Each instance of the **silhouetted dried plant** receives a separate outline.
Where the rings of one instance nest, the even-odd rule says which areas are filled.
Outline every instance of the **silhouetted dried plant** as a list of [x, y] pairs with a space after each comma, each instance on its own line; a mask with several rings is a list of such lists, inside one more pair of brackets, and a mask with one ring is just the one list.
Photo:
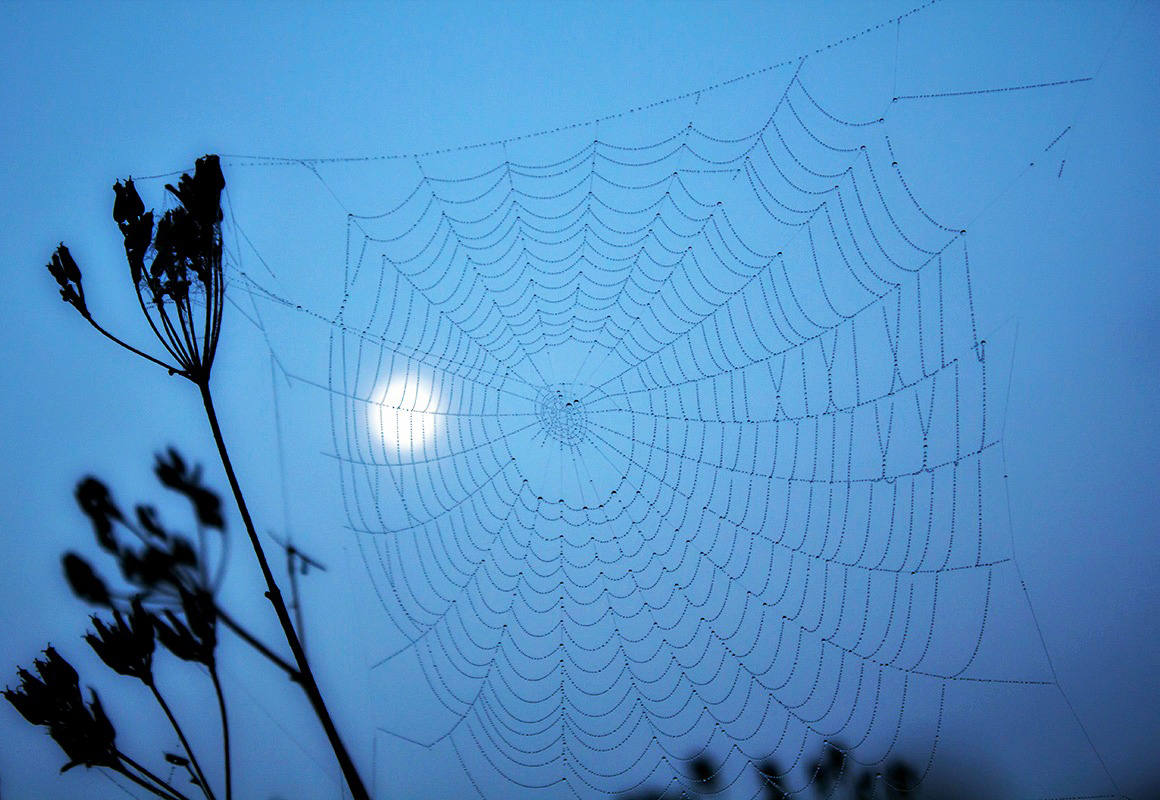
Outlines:
[[[326, 707], [284, 599], [271, 570], [228, 453], [210, 391], [210, 379], [220, 337], [225, 293], [221, 200], [225, 184], [218, 157], [211, 154], [197, 160], [193, 174], [183, 174], [176, 185], [165, 186], [179, 204], [158, 217], [144, 203], [131, 179], [114, 184], [113, 217], [121, 232], [131, 280], [144, 317], [165, 353], [158, 357], [123, 340], [99, 323], [86, 301], [80, 268], [63, 242], [52, 256], [47, 268], [59, 286], [61, 297], [100, 333], [128, 351], [191, 381], [198, 389], [231, 491], [268, 591], [264, 592], [273, 608], [292, 655], [293, 666], [242, 629], [215, 604], [203, 556], [188, 539], [167, 533], [152, 507], [138, 506], [132, 519], [118, 508], [105, 485], [90, 477], [77, 488], [77, 500], [92, 522], [99, 546], [118, 559], [124, 579], [139, 590], [129, 598], [114, 592], [82, 557], [72, 552], [64, 557], [65, 574], [76, 594], [86, 601], [115, 609], [113, 626], [101, 626], [90, 641], [102, 656], [110, 655], [118, 666], [128, 667], [129, 632], [138, 633], [131, 613], [128, 623], [116, 613], [126, 603], [138, 602], [144, 614], [146, 603], [161, 600], [180, 604], [183, 621], [172, 607], [163, 609], [161, 616], [151, 615], [152, 628], [163, 645], [177, 656], [206, 664], [216, 687], [221, 712], [226, 765], [226, 799], [230, 798], [229, 747], [225, 705], [215, 667], [216, 624], [219, 620], [287, 672], [305, 694], [325, 732], [354, 800], [369, 800], [369, 796]], [[190, 469], [174, 450], [157, 462], [156, 475], [165, 486], [186, 496], [193, 507], [200, 531], [225, 528], [219, 497], [202, 486], [200, 468]], [[128, 546], [119, 542], [115, 529], [126, 528], [144, 546]], [[195, 782], [212, 797], [191, 753], [187, 753]], [[294, 555], [287, 552], [292, 576]]]
[[78, 765], [105, 768], [123, 776], [154, 795], [171, 800], [188, 800], [186, 796], [119, 750], [116, 744], [116, 731], [104, 711], [96, 692], [90, 689], [90, 700], [86, 705], [80, 690], [78, 672], [51, 646], [44, 650], [44, 658], [33, 661], [38, 677], [24, 669], [19, 669], [20, 686], [16, 689], [5, 689], [2, 694], [32, 724], [46, 727], [50, 736], [61, 748], [69, 760], [60, 770], [64, 772]]

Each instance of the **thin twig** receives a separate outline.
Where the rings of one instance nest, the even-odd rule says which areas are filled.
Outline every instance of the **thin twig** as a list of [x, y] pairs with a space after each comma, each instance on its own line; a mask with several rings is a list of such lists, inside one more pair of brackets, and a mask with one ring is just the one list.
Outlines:
[[275, 653], [252, 634], [245, 629], [222, 609], [219, 606], [216, 610], [220, 621], [254, 649], [288, 674], [291, 680], [297, 683], [300, 679], [300, 672]]
[[225, 800], [232, 800], [232, 786], [231, 753], [228, 720], [224, 695], [215, 662], [211, 661], [208, 667], [217, 697], [222, 727], [225, 780]]
[[153, 681], [147, 683], [155, 698], [169, 720], [178, 737], [183, 749], [188, 757], [199, 781], [203, 792], [208, 800], [215, 800], [215, 797], [188, 741], [174, 714]]
[[172, 374], [185, 377], [189, 377], [187, 373], [183, 370], [158, 359], [130, 345], [117, 337], [105, 329], [88, 313], [82, 312], [85, 319], [98, 331], [109, 339], [127, 350], [152, 362], [164, 368]]
[[156, 786], [146, 783], [145, 780], [133, 774], [122, 765], [113, 768], [139, 785], [156, 795], [171, 800], [190, 800], [186, 796], [122, 752], [118, 750], [116, 755], [120, 760], [134, 769], [153, 782]]
[[290, 584], [292, 605], [295, 615], [296, 628], [304, 650], [306, 646], [306, 639], [298, 589], [297, 577], [295, 566], [297, 551], [288, 541], [286, 549], [287, 557], [287, 568]]

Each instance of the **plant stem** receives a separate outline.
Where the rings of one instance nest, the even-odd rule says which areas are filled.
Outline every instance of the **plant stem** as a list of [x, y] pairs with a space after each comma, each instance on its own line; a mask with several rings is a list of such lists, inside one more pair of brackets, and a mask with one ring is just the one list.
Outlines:
[[175, 800], [178, 796], [161, 791], [132, 773], [128, 770], [122, 767], [116, 771], [134, 783], [153, 794], [166, 800]]
[[227, 451], [212, 400], [206, 375], [198, 384], [217, 448], [237, 505], [267, 587], [266, 596], [273, 606], [301, 676], [299, 682], [324, 730], [338, 761], [354, 800], [371, 800], [369, 795], [337, 731], [314, 678], [300, 641], [294, 629], [285, 603], [267, 561]]
[[125, 342], [108, 331], [99, 324], [95, 320], [89, 313], [81, 311], [82, 315], [96, 330], [115, 343], [127, 350], [151, 362], [164, 368], [172, 374], [188, 377], [186, 372], [154, 357]]
[[208, 667], [217, 697], [222, 727], [225, 780], [225, 800], [232, 800], [232, 784], [231, 755], [228, 720], [224, 696], [215, 662], [211, 662]]
[[216, 611], [219, 620], [245, 642], [270, 661], [288, 674], [291, 680], [297, 683], [300, 679], [300, 674], [295, 668], [280, 657], [248, 631], [222, 609], [217, 606]]
[[154, 683], [149, 680], [148, 685], [178, 736], [181, 744], [192, 765], [201, 784], [203, 793], [210, 800], [215, 800], [214, 795], [187, 739], [174, 714]]
[[186, 796], [123, 753], [118, 751], [117, 755], [119, 759], [139, 772], [159, 787], [160, 789], [152, 785], [120, 765], [113, 769], [154, 794], [167, 800], [189, 800]]

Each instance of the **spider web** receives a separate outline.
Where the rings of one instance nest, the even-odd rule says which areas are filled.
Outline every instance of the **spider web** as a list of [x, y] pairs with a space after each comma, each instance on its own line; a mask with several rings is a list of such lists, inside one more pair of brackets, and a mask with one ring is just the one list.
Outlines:
[[[340, 204], [345, 216], [344, 254], [301, 275], [239, 258], [232, 275], [272, 353], [278, 385], [306, 386], [327, 400], [330, 425], [325, 457], [376, 604], [365, 634], [369, 675], [421, 699], [422, 720], [393, 727], [389, 703], [375, 721], [382, 731], [421, 748], [447, 748], [482, 795], [510, 797], [551, 787], [565, 796], [609, 796], [658, 786], [674, 797], [707, 789], [688, 775], [687, 762], [709, 752], [721, 763], [714, 791], [757, 797], [753, 766], [774, 760], [791, 795], [808, 791], [814, 777], [802, 768], [823, 740], [874, 771], [903, 751], [927, 774], [947, 723], [949, 694], [1008, 690], [1061, 696], [1030, 615], [1006, 525], [1001, 407], [1007, 372], [1002, 332], [987, 340], [976, 322], [967, 231], [928, 214], [899, 163], [884, 118], [846, 120], [809, 87], [800, 59], [633, 112], [486, 145], [386, 159], [234, 159], [241, 173], [289, 172], [305, 180], [289, 202]], [[325, 230], [335, 217], [318, 214], [317, 227], [286, 233], [285, 251]], [[306, 320], [322, 337], [302, 343]]]

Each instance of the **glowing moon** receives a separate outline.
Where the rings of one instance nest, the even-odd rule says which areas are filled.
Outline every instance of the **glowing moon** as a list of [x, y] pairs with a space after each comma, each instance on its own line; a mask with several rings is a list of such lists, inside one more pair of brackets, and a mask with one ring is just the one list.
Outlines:
[[402, 455], [420, 451], [432, 442], [441, 427], [441, 419], [437, 389], [430, 380], [413, 375], [389, 377], [385, 387], [374, 393], [368, 406], [368, 423], [371, 435], [387, 454]]

